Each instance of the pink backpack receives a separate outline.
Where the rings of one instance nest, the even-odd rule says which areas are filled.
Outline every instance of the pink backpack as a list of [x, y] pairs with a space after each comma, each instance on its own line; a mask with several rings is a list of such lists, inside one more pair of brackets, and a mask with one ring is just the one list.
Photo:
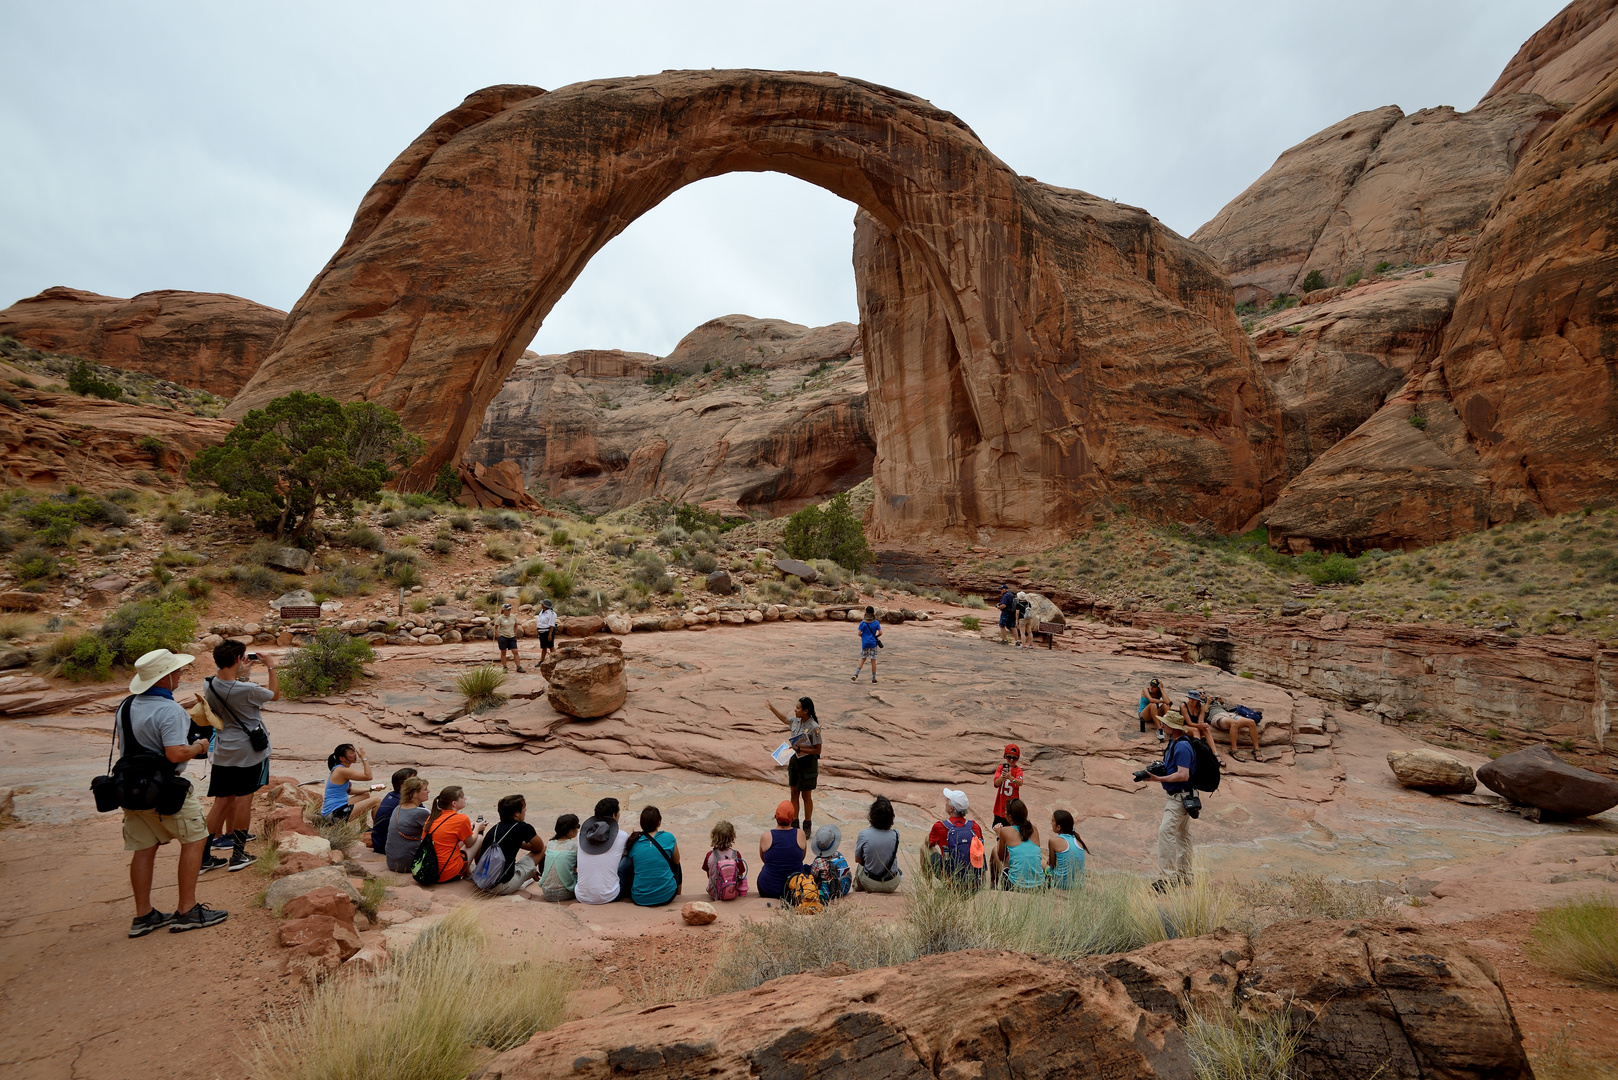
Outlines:
[[722, 851], [714, 850], [710, 857], [710, 895], [717, 900], [733, 900], [748, 893], [747, 868], [739, 853], [732, 848]]

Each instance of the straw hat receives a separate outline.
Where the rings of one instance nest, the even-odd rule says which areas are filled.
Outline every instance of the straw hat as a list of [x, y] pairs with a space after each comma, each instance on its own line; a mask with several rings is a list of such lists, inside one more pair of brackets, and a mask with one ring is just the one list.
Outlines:
[[1180, 731], [1187, 731], [1185, 722], [1181, 714], [1177, 711], [1169, 711], [1162, 716], [1158, 721], [1162, 726], [1168, 727]]
[[140, 695], [171, 673], [192, 663], [196, 657], [185, 654], [176, 654], [166, 649], [157, 649], [144, 654], [135, 661], [134, 668], [136, 673], [130, 684], [130, 693]]

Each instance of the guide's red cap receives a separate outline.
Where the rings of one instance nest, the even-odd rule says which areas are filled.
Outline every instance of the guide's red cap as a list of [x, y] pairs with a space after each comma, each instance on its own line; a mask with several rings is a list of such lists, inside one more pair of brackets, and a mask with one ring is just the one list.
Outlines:
[[1020, 750], [1017, 744], [1011, 743], [1005, 747], [1004, 754], [1011, 757], [1020, 758]]

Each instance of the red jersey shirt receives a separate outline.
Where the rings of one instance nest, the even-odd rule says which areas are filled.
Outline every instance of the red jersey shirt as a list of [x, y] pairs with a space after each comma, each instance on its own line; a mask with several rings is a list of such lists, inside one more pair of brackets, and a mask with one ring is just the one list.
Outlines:
[[1012, 765], [1008, 771], [1003, 761], [996, 769], [994, 777], [996, 792], [993, 814], [998, 817], [1007, 817], [1006, 806], [1010, 799], [1020, 797], [1020, 789], [1024, 775], [1019, 765]]

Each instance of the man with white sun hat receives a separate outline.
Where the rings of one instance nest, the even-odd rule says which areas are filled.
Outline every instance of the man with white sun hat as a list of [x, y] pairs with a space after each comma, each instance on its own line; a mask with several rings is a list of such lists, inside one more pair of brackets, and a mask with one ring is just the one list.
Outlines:
[[[134, 939], [167, 925], [172, 933], [213, 926], [227, 919], [228, 912], [209, 908], [196, 900], [196, 886], [208, 836], [205, 819], [194, 790], [188, 790], [177, 813], [161, 814], [156, 810], [124, 810], [123, 834], [125, 850], [131, 852], [130, 877], [137, 912], [128, 935]], [[207, 755], [208, 740], [188, 741], [190, 718], [172, 695], [181, 682], [181, 672], [195, 657], [158, 648], [136, 659], [129, 697], [120, 707], [116, 728], [122, 755], [145, 753], [164, 757], [176, 775], [183, 772], [187, 761]], [[150, 904], [157, 849], [171, 840], [180, 841], [177, 908], [173, 915], [157, 910]]]

